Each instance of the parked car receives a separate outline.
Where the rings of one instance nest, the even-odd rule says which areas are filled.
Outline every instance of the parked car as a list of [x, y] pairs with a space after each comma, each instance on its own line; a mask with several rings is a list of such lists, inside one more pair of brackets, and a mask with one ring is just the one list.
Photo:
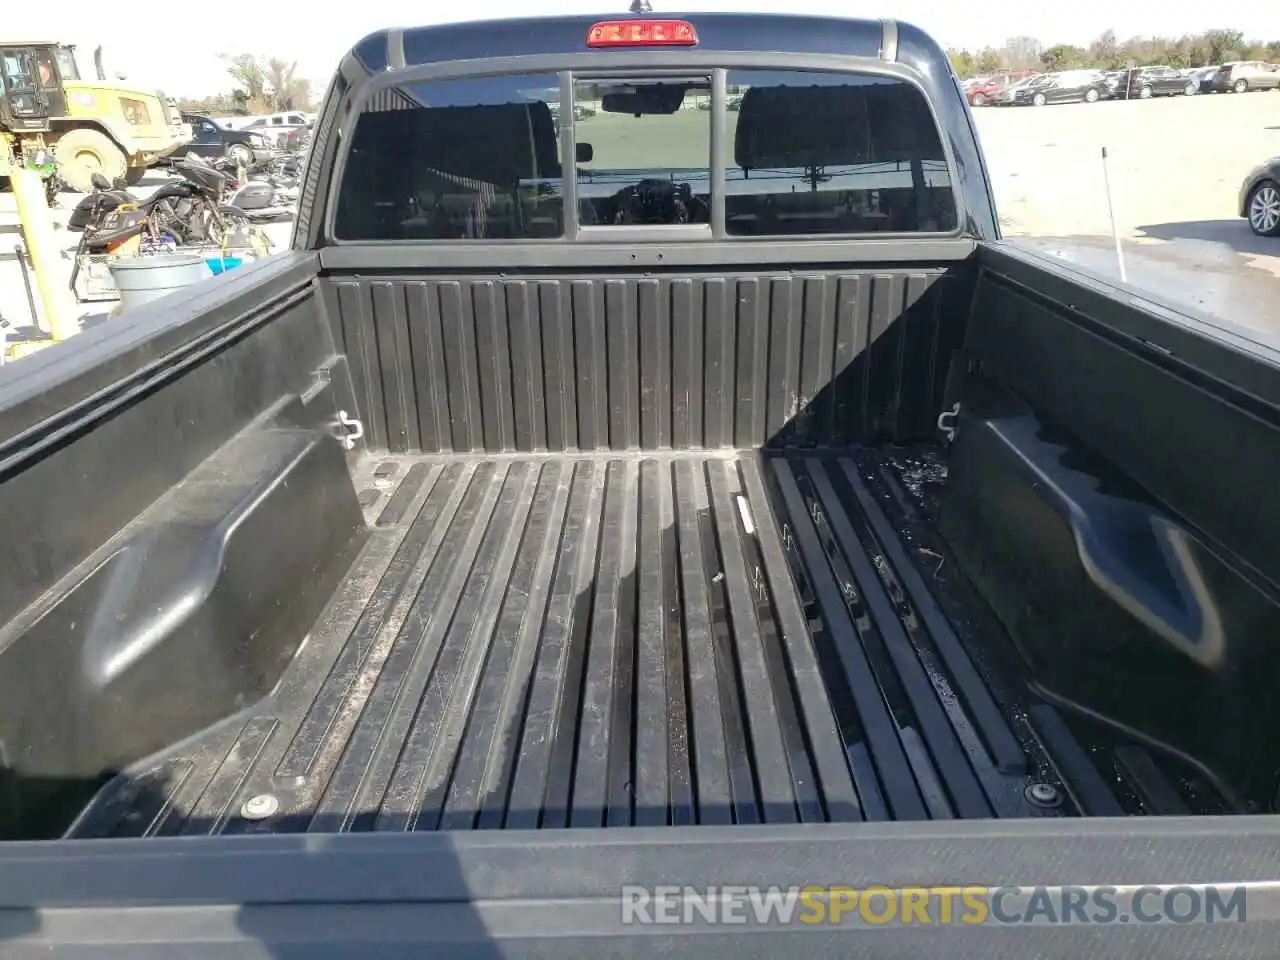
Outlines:
[[1280, 86], [1280, 67], [1260, 61], [1237, 61], [1223, 64], [1218, 70], [1212, 82], [1212, 90], [1219, 92], [1228, 92], [1241, 93], [1258, 90], [1273, 90]]
[[996, 94], [991, 100], [992, 105], [1001, 106], [1015, 105], [1019, 92], [1034, 86], [1042, 86], [1048, 84], [1051, 79], [1050, 75], [1037, 74], [1008, 86]]
[[1081, 102], [1095, 103], [1112, 92], [1102, 72], [1097, 70], [1072, 70], [1043, 76], [1035, 83], [1017, 90], [1013, 100], [1014, 105], [1025, 105], [1042, 106], [1050, 103]]
[[1104, 94], [1104, 99], [1125, 98], [1125, 82], [1127, 71], [1123, 70], [1113, 70], [1111, 71], [1103, 71], [1102, 77], [1106, 87]]
[[[575, 104], [572, 111], [575, 120], [580, 121], [587, 119], [596, 115], [596, 109], [582, 104]], [[559, 104], [550, 104], [549, 109], [554, 120], [558, 122], [561, 114], [561, 110]], [[699, 104], [699, 109], [710, 110], [710, 100], [709, 98], [704, 102]]]
[[293, 130], [306, 128], [314, 122], [314, 116], [297, 111], [258, 116], [240, 128], [247, 131], [256, 131], [270, 138], [274, 147], [283, 148], [285, 138]]
[[180, 154], [193, 153], [206, 158], [220, 158], [225, 156], [243, 165], [269, 158], [273, 152], [272, 144], [266, 136], [260, 132], [247, 130], [232, 130], [210, 117], [203, 115], [183, 113], [182, 121], [191, 125], [194, 138]]
[[305, 127], [297, 127], [282, 136], [280, 143], [281, 148], [289, 153], [299, 153], [309, 146], [314, 131], [314, 123]]
[[1266, 237], [1280, 237], [1280, 157], [1273, 157], [1252, 171], [1242, 184], [1239, 196], [1239, 214], [1246, 219], [1255, 234]]
[[1185, 91], [1186, 95], [1204, 94], [1213, 92], [1213, 81], [1219, 70], [1221, 65], [1211, 65], [1192, 69], [1186, 72], [1187, 81]]
[[245, 129], [250, 129], [266, 127], [273, 130], [301, 127], [314, 123], [315, 116], [301, 111], [291, 111], [278, 113], [257, 117], [248, 122]]
[[1183, 95], [1187, 92], [1189, 78], [1180, 70], [1166, 65], [1153, 65], [1122, 72], [1125, 77], [1122, 88], [1127, 90], [1127, 99], [1148, 99], [1153, 97]]
[[1038, 75], [1033, 71], [1013, 71], [982, 78], [982, 82], [973, 84], [966, 89], [966, 97], [971, 106], [986, 106], [1003, 90], [1026, 79]]

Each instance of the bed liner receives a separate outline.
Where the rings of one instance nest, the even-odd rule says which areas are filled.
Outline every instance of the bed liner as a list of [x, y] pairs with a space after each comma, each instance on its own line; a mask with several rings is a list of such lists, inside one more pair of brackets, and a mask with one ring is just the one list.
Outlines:
[[1018, 657], [931, 534], [926, 480], [942, 468], [925, 453], [860, 451], [781, 456], [753, 453], [442, 456], [368, 455], [356, 466], [356, 483], [373, 535], [272, 695], [224, 723], [135, 766], [108, 782], [67, 834], [82, 837], [261, 832], [531, 828], [1187, 813], [1203, 811], [1203, 791], [1137, 743], [1110, 743], [1032, 692], [1017, 669]]

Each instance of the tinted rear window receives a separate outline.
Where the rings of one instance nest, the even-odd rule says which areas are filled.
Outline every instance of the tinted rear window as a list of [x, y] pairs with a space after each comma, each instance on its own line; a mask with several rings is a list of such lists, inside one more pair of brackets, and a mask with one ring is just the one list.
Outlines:
[[769, 235], [898, 232], [949, 232], [956, 228], [957, 216], [950, 176], [938, 132], [924, 96], [910, 84], [889, 78], [842, 73], [732, 71], [728, 76], [729, 107], [726, 142], [733, 147], [726, 174], [726, 230], [731, 235]]
[[712, 171], [721, 164], [725, 171], [724, 233], [730, 236], [795, 236], [808, 234], [947, 233], [956, 230], [958, 218], [946, 156], [925, 96], [909, 83], [880, 76], [802, 71], [729, 71], [720, 157], [711, 156], [713, 116], [709, 76], [650, 80], [622, 76], [577, 82], [572, 104], [559, 104], [559, 79], [554, 75], [507, 76], [415, 83], [376, 93], [356, 122], [339, 193], [334, 234], [340, 240], [495, 240], [563, 237], [565, 225], [559, 132], [561, 123], [573, 124], [577, 148], [576, 181], [578, 209], [570, 212], [581, 226], [627, 225], [706, 226], [712, 212]]
[[[708, 77], [653, 80], [578, 81], [575, 85], [574, 126], [578, 154], [577, 189], [579, 222], [584, 226], [673, 225], [709, 223], [710, 212], [711, 125], [710, 120], [711, 81]], [[641, 115], [622, 111], [622, 102], [638, 102], [643, 106]]]
[[343, 240], [419, 239], [427, 240], [508, 239], [559, 237], [563, 231], [558, 134], [554, 117], [558, 108], [558, 78], [551, 74], [493, 77], [411, 84], [377, 93], [356, 123], [338, 202], [334, 235]]

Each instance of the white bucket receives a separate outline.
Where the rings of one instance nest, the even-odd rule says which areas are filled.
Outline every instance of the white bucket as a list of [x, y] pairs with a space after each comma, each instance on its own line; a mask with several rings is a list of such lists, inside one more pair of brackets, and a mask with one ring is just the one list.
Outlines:
[[108, 267], [120, 295], [120, 304], [117, 312], [123, 312], [154, 301], [174, 291], [187, 287], [212, 276], [212, 272], [201, 254], [165, 254], [110, 261]]

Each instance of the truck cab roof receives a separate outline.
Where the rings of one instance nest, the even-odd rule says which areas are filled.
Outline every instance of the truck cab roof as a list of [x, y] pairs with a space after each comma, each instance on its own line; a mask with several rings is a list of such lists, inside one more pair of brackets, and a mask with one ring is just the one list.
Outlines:
[[[687, 14], [673, 13], [650, 19], [684, 21], [694, 24], [698, 42], [685, 48], [662, 48], [663, 55], [676, 50], [717, 53], [766, 51], [871, 58], [905, 63], [929, 75], [942, 78], [950, 72], [944, 51], [921, 29], [895, 20], [863, 19], [767, 14], [715, 13]], [[605, 14], [503, 19], [375, 31], [356, 44], [351, 53], [370, 73], [461, 60], [593, 52], [586, 39], [592, 27], [598, 23], [643, 20], [635, 16]]]

